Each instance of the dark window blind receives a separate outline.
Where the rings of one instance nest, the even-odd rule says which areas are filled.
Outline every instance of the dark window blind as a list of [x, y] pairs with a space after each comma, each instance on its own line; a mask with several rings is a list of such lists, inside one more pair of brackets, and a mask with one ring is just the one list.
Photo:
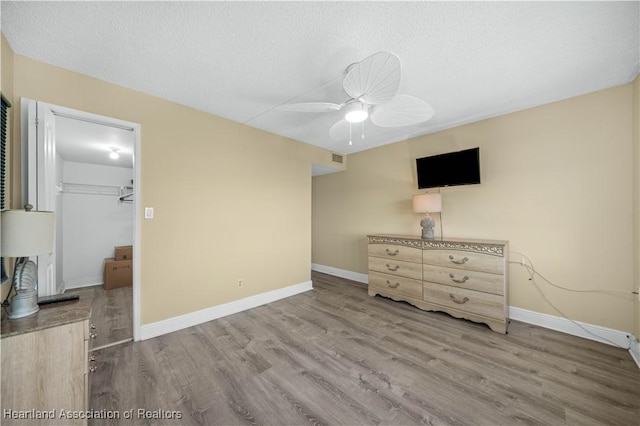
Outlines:
[[[6, 205], [5, 201], [6, 197], [6, 190], [7, 150], [6, 148], [7, 144], [7, 135], [8, 109], [11, 105], [4, 95], [0, 93], [1, 102], [0, 121], [1, 126], [0, 133], [0, 211], [5, 209]], [[5, 267], [5, 259], [0, 257], [0, 282], [4, 282], [8, 278]]]

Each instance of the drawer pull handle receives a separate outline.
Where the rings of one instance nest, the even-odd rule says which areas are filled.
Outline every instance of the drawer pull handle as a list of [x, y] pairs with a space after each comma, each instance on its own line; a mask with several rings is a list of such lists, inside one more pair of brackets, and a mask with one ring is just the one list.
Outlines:
[[387, 248], [385, 249], [387, 254], [391, 256], [395, 256], [395, 255], [399, 254], [399, 250], [397, 249], [394, 251], [393, 252]]
[[95, 362], [95, 356], [90, 356], [89, 361], [91, 362]]
[[90, 329], [92, 330], [96, 329], [96, 327], [94, 323], [91, 323], [90, 325]]
[[454, 275], [451, 273], [450, 272], [449, 276], [453, 282], [460, 283], [465, 283], [469, 278], [469, 277], [465, 275], [462, 279], [456, 279]]
[[395, 285], [393, 284], [388, 280], [386, 280], [387, 285], [391, 288], [395, 288], [394, 289], [399, 287], [400, 283], [398, 282], [395, 283]]
[[463, 304], [469, 301], [469, 299], [468, 297], [464, 297], [461, 301], [457, 299], [456, 298], [453, 294], [449, 293], [449, 296], [453, 301], [454, 302], [458, 304]]
[[469, 258], [465, 256], [465, 257], [460, 260], [455, 260], [453, 256], [451, 255], [449, 255], [449, 258], [452, 263], [457, 264], [463, 264], [470, 260], [469, 259]]
[[400, 265], [396, 265], [395, 267], [390, 266], [388, 263], [386, 265], [388, 270], [391, 271], [397, 271], [400, 267]]

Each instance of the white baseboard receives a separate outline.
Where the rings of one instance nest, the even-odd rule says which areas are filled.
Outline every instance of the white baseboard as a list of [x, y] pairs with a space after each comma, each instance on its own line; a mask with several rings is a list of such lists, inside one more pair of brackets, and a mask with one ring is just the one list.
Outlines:
[[509, 308], [509, 318], [531, 324], [591, 340], [611, 345], [616, 345], [625, 348], [629, 348], [631, 337], [629, 333], [596, 325], [576, 321], [572, 321], [565, 318], [549, 315], [511, 306]]
[[631, 339], [631, 343], [629, 351], [632, 357], [640, 369], [640, 341], [636, 337], [632, 335], [630, 341]]
[[311, 268], [314, 271], [324, 273], [362, 283], [368, 284], [368, 275], [340, 269], [323, 265], [312, 263]]
[[307, 281], [302, 283], [271, 291], [224, 304], [171, 318], [153, 323], [140, 325], [140, 339], [145, 340], [193, 326], [240, 312], [295, 295], [307, 291], [312, 290], [312, 281]]
[[93, 276], [70, 280], [64, 280], [64, 286], [65, 290], [92, 286], [101, 285], [103, 284], [103, 276], [102, 275], [98, 276]]

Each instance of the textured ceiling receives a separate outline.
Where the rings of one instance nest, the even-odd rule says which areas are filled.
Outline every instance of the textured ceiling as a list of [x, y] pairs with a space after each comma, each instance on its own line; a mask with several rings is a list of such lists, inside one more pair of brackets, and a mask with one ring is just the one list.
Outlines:
[[[342, 153], [350, 153], [438, 130], [627, 83], [638, 74], [640, 59], [640, 3], [632, 2], [179, 2], [1, 2], [1, 28], [16, 53], [236, 121]], [[339, 112], [316, 114], [281, 111], [273, 108], [288, 101], [324, 101], [340, 103], [348, 99], [340, 84], [347, 66], [379, 51], [388, 51], [401, 58], [402, 76], [399, 92], [422, 98], [435, 108], [436, 114], [430, 121], [409, 127], [381, 130], [366, 122], [362, 141], [359, 128], [353, 146], [329, 138], [329, 128], [342, 117]]]

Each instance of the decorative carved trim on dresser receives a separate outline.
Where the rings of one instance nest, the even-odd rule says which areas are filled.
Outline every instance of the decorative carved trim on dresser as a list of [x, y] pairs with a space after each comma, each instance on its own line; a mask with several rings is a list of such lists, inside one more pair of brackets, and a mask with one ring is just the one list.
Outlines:
[[369, 274], [369, 285], [368, 292], [370, 296], [380, 295], [398, 301], [404, 301], [424, 310], [443, 311], [455, 317], [487, 324], [494, 331], [506, 334], [508, 323], [508, 305], [507, 301], [508, 279], [508, 241], [463, 239], [425, 240], [417, 236], [389, 235], [376, 234], [368, 236]]

